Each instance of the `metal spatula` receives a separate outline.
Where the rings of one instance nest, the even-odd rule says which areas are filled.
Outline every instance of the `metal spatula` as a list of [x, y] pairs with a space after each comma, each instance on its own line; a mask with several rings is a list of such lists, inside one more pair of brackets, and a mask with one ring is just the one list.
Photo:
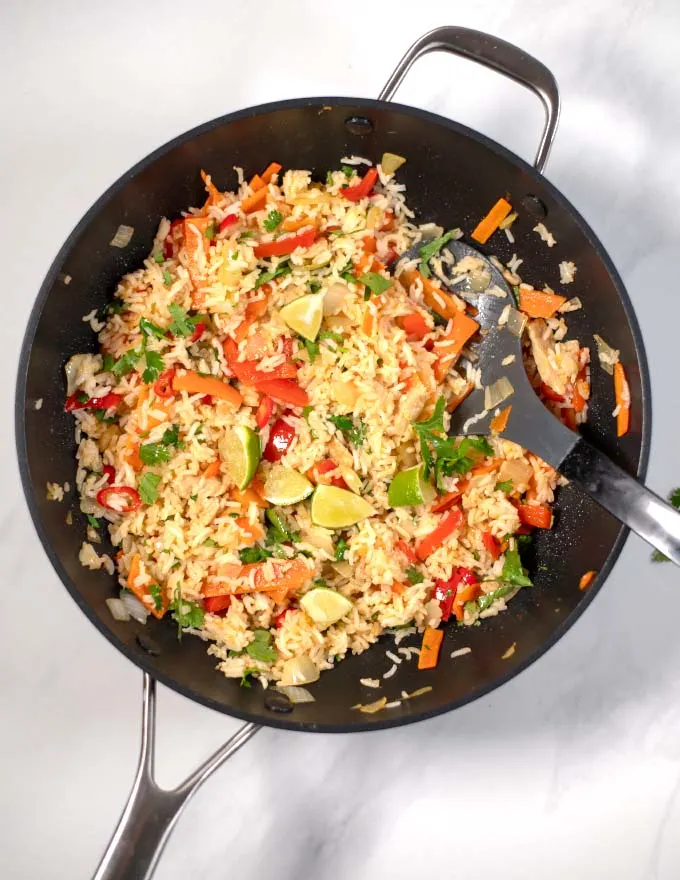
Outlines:
[[[482, 254], [459, 239], [447, 243], [437, 264], [438, 276], [447, 282], [448, 289], [477, 308], [476, 320], [480, 323], [480, 341], [469, 346], [476, 356], [473, 367], [481, 369], [481, 384], [487, 388], [503, 376], [512, 384], [513, 394], [500, 404], [500, 409], [512, 404], [509, 420], [501, 436], [516, 442], [536, 454], [570, 480], [576, 483], [600, 505], [675, 563], [680, 566], [680, 514], [600, 452], [577, 433], [570, 430], [545, 407], [531, 386], [523, 364], [521, 332], [517, 328], [514, 295], [498, 268]], [[485, 390], [475, 389], [452, 414], [450, 430], [451, 436], [488, 434], [496, 406], [480, 418], [485, 409]], [[466, 256], [483, 261], [483, 269], [462, 277], [455, 269]], [[406, 257], [417, 257], [418, 248]], [[453, 261], [445, 255], [446, 249], [453, 255]]]

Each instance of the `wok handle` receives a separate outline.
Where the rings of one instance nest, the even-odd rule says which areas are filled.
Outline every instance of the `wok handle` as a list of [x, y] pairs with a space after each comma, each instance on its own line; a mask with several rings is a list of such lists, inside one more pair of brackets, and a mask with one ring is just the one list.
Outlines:
[[173, 790], [160, 789], [153, 776], [155, 751], [155, 681], [144, 672], [142, 734], [139, 760], [133, 786], [117, 827], [94, 875], [92, 880], [150, 880], [166, 843], [185, 805], [204, 781], [255, 734], [260, 728], [252, 723], [246, 724], [192, 774]]
[[389, 101], [413, 64], [422, 56], [432, 51], [446, 51], [477, 62], [506, 76], [535, 93], [540, 98], [545, 110], [546, 120], [534, 163], [535, 168], [542, 173], [547, 162], [559, 121], [560, 103], [557, 82], [549, 69], [536, 59], [519, 48], [496, 37], [474, 30], [461, 27], [448, 26], [435, 29], [420, 37], [406, 52], [379, 95], [379, 100]]
[[680, 566], [680, 513], [620, 468], [581, 437], [559, 466], [559, 470], [564, 476], [578, 484], [600, 505], [676, 564]]

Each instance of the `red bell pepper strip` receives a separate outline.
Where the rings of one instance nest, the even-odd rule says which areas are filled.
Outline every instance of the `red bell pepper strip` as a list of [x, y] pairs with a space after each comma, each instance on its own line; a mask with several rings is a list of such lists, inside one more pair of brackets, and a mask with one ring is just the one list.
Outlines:
[[306, 248], [311, 246], [317, 238], [317, 231], [315, 227], [312, 227], [296, 235], [292, 235], [269, 242], [262, 243], [254, 247], [254, 256], [259, 259], [274, 256], [282, 256], [291, 254], [299, 247]]
[[175, 368], [171, 368], [160, 374], [153, 387], [156, 395], [163, 399], [168, 399], [174, 397], [175, 393], [173, 389], [172, 384], [175, 372]]
[[299, 386], [296, 382], [290, 379], [273, 379], [264, 381], [257, 381], [255, 385], [256, 389], [261, 393], [288, 404], [299, 407], [306, 407], [309, 403], [309, 398], [306, 391]]
[[283, 623], [285, 616], [290, 612], [295, 609], [290, 608], [286, 608], [277, 614], [274, 618], [274, 624], [277, 629], [281, 627]]
[[233, 225], [238, 221], [238, 214], [227, 214], [224, 218], [219, 225], [219, 232], [221, 232]]
[[109, 465], [105, 465], [102, 469], [102, 474], [106, 476], [108, 485], [114, 484], [115, 478], [115, 470], [113, 466]]
[[[317, 477], [322, 476], [338, 469], [338, 465], [331, 459], [327, 459], [314, 466], [315, 467], [311, 470], [316, 472]], [[344, 489], [348, 489], [347, 484], [342, 476], [336, 475], [330, 479], [330, 485]], [[321, 482], [318, 478], [315, 482]]]
[[411, 565], [417, 565], [420, 561], [416, 554], [408, 545], [404, 540], [397, 540], [394, 545], [397, 550], [404, 554], [404, 555]]
[[458, 583], [454, 577], [448, 581], [437, 579], [435, 583], [433, 598], [439, 602], [442, 614], [442, 621], [446, 622], [449, 620], [452, 612], [453, 604], [456, 595]]
[[500, 553], [500, 545], [496, 538], [489, 532], [484, 532], [482, 535], [482, 540], [485, 548], [492, 556], [494, 560], [498, 560]]
[[376, 168], [370, 168], [362, 180], [357, 185], [344, 187], [341, 191], [341, 194], [350, 201], [357, 202], [366, 197], [369, 196], [378, 178], [378, 172]]
[[204, 597], [203, 604], [204, 611], [208, 613], [219, 614], [227, 611], [231, 603], [231, 595], [221, 595], [221, 596]]
[[[115, 512], [120, 513], [126, 513], [131, 512], [140, 508], [142, 504], [142, 499], [138, 492], [133, 487], [111, 485], [102, 489], [97, 493], [96, 500], [99, 505]], [[124, 496], [129, 499], [126, 507], [120, 509], [110, 504], [109, 498]]]
[[518, 509], [519, 520], [525, 525], [530, 526], [535, 528], [550, 529], [552, 525], [552, 512], [550, 508], [544, 505], [520, 505]]
[[192, 344], [198, 341], [204, 333], [206, 328], [206, 323], [200, 322], [195, 325], [194, 331], [189, 339], [189, 343]]
[[463, 521], [463, 514], [460, 508], [455, 508], [445, 516], [431, 534], [422, 540], [418, 545], [416, 549], [416, 554], [420, 560], [424, 560], [440, 546], [441, 546], [450, 535], [459, 528]]
[[117, 407], [122, 400], [122, 396], [111, 392], [99, 398], [89, 398], [85, 401], [79, 400], [80, 392], [76, 392], [67, 399], [64, 408], [66, 412], [70, 412], [83, 409], [103, 409], [105, 410]]
[[564, 397], [556, 392], [548, 385], [543, 381], [540, 386], [540, 395], [544, 398], [551, 401], [556, 402], [564, 402]]
[[266, 396], [263, 396], [259, 404], [256, 414], [256, 422], [257, 426], [261, 431], [269, 422], [274, 410], [274, 401], [270, 398]]
[[273, 462], [280, 460], [290, 447], [296, 435], [295, 429], [282, 419], [278, 419], [272, 427], [268, 441], [263, 452], [263, 457], [266, 461]]
[[246, 360], [242, 361], [238, 360], [239, 352], [238, 345], [231, 337], [227, 337], [223, 344], [224, 354], [231, 371], [237, 379], [247, 385], [255, 386], [264, 381], [278, 379], [294, 379], [297, 375], [297, 367], [291, 363], [285, 363], [269, 371], [261, 371], [257, 368], [259, 361], [255, 360]]

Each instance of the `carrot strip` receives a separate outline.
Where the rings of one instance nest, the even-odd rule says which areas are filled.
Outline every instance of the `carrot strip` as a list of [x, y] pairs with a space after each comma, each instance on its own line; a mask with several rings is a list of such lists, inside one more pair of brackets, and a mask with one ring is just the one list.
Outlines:
[[221, 466], [221, 462], [219, 458], [213, 461], [207, 465], [203, 472], [202, 477], [206, 478], [211, 478], [215, 477], [219, 474]]
[[258, 174], [255, 174], [250, 182], [250, 186], [254, 193], [266, 187], [267, 184], [265, 182]]
[[550, 507], [543, 505], [520, 505], [518, 509], [519, 520], [525, 525], [535, 528], [548, 529], [552, 527], [553, 516]]
[[628, 432], [630, 424], [630, 392], [623, 365], [618, 361], [614, 366], [614, 383], [616, 404], [618, 409], [617, 417], [617, 437], [623, 436]]
[[244, 490], [240, 490], [233, 488], [230, 492], [230, 498], [235, 501], [239, 502], [243, 508], [247, 508], [252, 503], [256, 504], [258, 508], [265, 509], [271, 505], [261, 495], [257, 490], [258, 482], [254, 479], [249, 486]]
[[228, 402], [237, 407], [241, 405], [242, 398], [239, 392], [229, 384], [210, 376], [203, 376], [190, 370], [184, 373], [175, 373], [172, 382], [173, 391], [186, 391], [191, 394], [198, 393], [211, 396]]
[[463, 583], [458, 586], [452, 607], [452, 610], [458, 621], [462, 621], [464, 616], [464, 607], [466, 602], [475, 600], [478, 596], [480, 592], [480, 587], [478, 583], [471, 583], [469, 584]]
[[404, 540], [399, 539], [394, 544], [395, 548], [401, 552], [412, 565], [418, 564], [420, 560], [418, 558], [415, 553]]
[[435, 513], [443, 513], [452, 507], [460, 498], [462, 494], [462, 490], [460, 488], [446, 494], [431, 504], [431, 511]]
[[408, 289], [418, 278], [422, 283], [423, 295], [423, 299], [427, 307], [442, 317], [449, 319], [455, 318], [460, 310], [454, 299], [448, 294], [434, 285], [431, 280], [424, 277], [421, 273], [414, 269], [402, 272], [399, 277], [400, 282]]
[[491, 473], [499, 467], [502, 461], [502, 458], [495, 458], [485, 464], [481, 464], [473, 468], [470, 472], [470, 479], [476, 477], [482, 476]]
[[[158, 398], [153, 401], [146, 415], [145, 425], [141, 423], [141, 417], [144, 405], [148, 399], [150, 391], [150, 386], [144, 386], [140, 391], [135, 410], [138, 428], [142, 430], [150, 430], [168, 420], [169, 417], [174, 407], [174, 399], [162, 400]], [[156, 411], [160, 415], [154, 415]]]
[[397, 322], [406, 333], [409, 340], [421, 340], [430, 332], [430, 328], [424, 316], [418, 313], [413, 313], [397, 318]]
[[261, 177], [265, 184], [269, 184], [275, 174], [277, 174], [282, 170], [282, 166], [275, 162], [270, 163], [262, 174]]
[[533, 289], [519, 287], [519, 307], [522, 312], [532, 318], [542, 318], [547, 319], [553, 317], [559, 308], [566, 302], [566, 298], [559, 295]]
[[425, 670], [435, 668], [438, 662], [439, 654], [444, 635], [443, 630], [435, 629], [428, 626], [424, 631], [418, 663], [418, 670]]
[[283, 231], [292, 232], [297, 231], [306, 226], [314, 225], [315, 221], [303, 214], [300, 218], [288, 218], [284, 220], [281, 228]]
[[460, 508], [456, 508], [445, 516], [431, 534], [422, 540], [416, 548], [416, 554], [420, 560], [426, 560], [437, 548], [441, 546], [450, 535], [460, 527], [463, 521], [463, 515]]
[[163, 617], [167, 608], [167, 597], [162, 596], [162, 605], [161, 609], [157, 609], [153, 597], [146, 591], [145, 587], [137, 586], [135, 582], [139, 576], [141, 569], [141, 558], [139, 554], [135, 554], [132, 558], [126, 583], [127, 587], [153, 616], [160, 620]]
[[375, 327], [375, 316], [369, 304], [365, 309], [361, 326], [362, 331], [365, 335], [370, 336], [373, 334]]
[[463, 312], [457, 310], [450, 329], [442, 338], [439, 344], [435, 344], [435, 349], [438, 355], [438, 360], [434, 366], [435, 379], [441, 383], [458, 359], [465, 344], [479, 329], [479, 324]]
[[244, 517], [241, 517], [235, 520], [236, 524], [243, 534], [245, 539], [244, 544], [251, 545], [264, 537], [264, 531], [259, 523], [251, 523], [250, 520]]
[[[249, 583], [235, 586], [222, 582], [209, 582], [205, 584], [202, 591], [204, 596], [224, 595], [230, 593], [238, 595], [253, 592], [276, 592], [283, 589], [287, 591], [297, 589], [313, 577], [314, 572], [303, 559], [296, 558], [288, 561], [277, 561], [269, 560], [264, 563], [254, 563], [238, 567], [238, 572], [233, 564], [223, 566], [218, 570], [222, 576], [237, 578], [241, 577], [248, 578]], [[271, 580], [268, 573], [270, 569], [271, 565]]]
[[285, 602], [288, 596], [288, 589], [285, 588], [280, 590], [275, 591], [271, 591], [269, 595], [277, 604], [281, 604]]
[[265, 206], [267, 198], [268, 191], [266, 187], [258, 190], [243, 200], [241, 204], [242, 209], [245, 214], [251, 213], [261, 209]]
[[494, 205], [488, 213], [478, 224], [472, 233], [471, 237], [476, 241], [484, 245], [491, 235], [499, 228], [500, 224], [508, 215], [512, 209], [511, 205], [505, 198], [500, 198]]
[[362, 240], [363, 247], [366, 254], [375, 254], [377, 249], [377, 244], [375, 236], [365, 236]]
[[144, 465], [139, 453], [140, 445], [139, 443], [133, 443], [129, 438], [127, 441], [127, 448], [123, 456], [125, 461], [132, 467], [135, 472], [139, 472], [143, 469]]
[[505, 408], [496, 416], [490, 421], [490, 428], [491, 432], [499, 434], [506, 430], [512, 408], [512, 404]]
[[589, 570], [582, 575], [579, 582], [579, 589], [583, 591], [587, 589], [590, 585], [594, 579], [597, 573], [595, 570]]
[[201, 177], [205, 185], [208, 192], [208, 197], [202, 209], [205, 213], [209, 207], [217, 204], [222, 197], [222, 194], [212, 182], [204, 170], [201, 170]]

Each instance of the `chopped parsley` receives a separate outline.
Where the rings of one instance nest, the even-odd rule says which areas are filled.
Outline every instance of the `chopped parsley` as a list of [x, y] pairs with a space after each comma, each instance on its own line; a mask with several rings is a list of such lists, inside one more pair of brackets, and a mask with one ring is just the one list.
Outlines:
[[514, 486], [512, 480], [508, 480], [504, 481], [500, 481], [496, 483], [495, 488], [496, 491], [501, 491], [507, 494], [513, 491]]
[[506, 552], [504, 564], [501, 576], [501, 580], [516, 587], [534, 586], [522, 564], [518, 549], [513, 549]]
[[254, 289], [257, 289], [263, 285], [277, 278], [292, 272], [292, 268], [289, 262], [280, 263], [276, 269], [261, 273], [255, 282]]
[[358, 281], [363, 284], [368, 288], [364, 298], [370, 297], [370, 293], [380, 295], [390, 288], [392, 284], [392, 280], [374, 272], [366, 272], [359, 277]]
[[139, 447], [139, 456], [142, 462], [146, 465], [153, 465], [168, 462], [170, 458], [170, 450], [167, 445], [160, 443], [154, 443], [150, 444], [144, 444]]
[[145, 317], [142, 317], [139, 322], [139, 330], [147, 337], [152, 336], [161, 339], [167, 337], [167, 331]]
[[145, 353], [145, 360], [146, 366], [142, 377], [144, 382], [148, 384], [156, 381], [161, 373], [164, 369], [164, 363], [163, 359], [159, 353], [147, 350]]
[[272, 556], [272, 552], [258, 544], [252, 545], [254, 546], [242, 548], [239, 552], [240, 561], [244, 564], [258, 563]]
[[410, 566], [406, 568], [405, 573], [407, 578], [412, 585], [416, 585], [421, 583], [424, 581], [424, 577], [422, 573], [414, 566]]
[[420, 272], [425, 278], [429, 278], [431, 274], [428, 263], [430, 259], [438, 253], [448, 241], [455, 237], [459, 237], [460, 229], [453, 229], [446, 233], [442, 236], [433, 240], [421, 247], [419, 253], [421, 260], [419, 268]]
[[96, 518], [89, 514], [87, 514], [87, 520], [90, 526], [95, 529], [97, 530], [101, 527], [99, 522]]
[[274, 232], [281, 223], [283, 219], [283, 215], [277, 210], [271, 210], [262, 225], [267, 232]]
[[108, 315], [118, 314], [123, 311], [127, 307], [124, 301], [118, 298], [114, 298], [110, 303], [108, 303], [105, 310]]
[[257, 628], [253, 632], [254, 639], [246, 648], [246, 652], [248, 656], [257, 661], [265, 663], [270, 663], [276, 660], [277, 654], [276, 650], [272, 644], [273, 638], [269, 630]]
[[308, 354], [310, 364], [314, 363], [315, 360], [319, 353], [320, 348], [318, 342], [309, 340], [301, 337], [301, 340]]
[[363, 444], [366, 436], [366, 425], [360, 418], [357, 423], [349, 416], [335, 416], [331, 415], [327, 418], [337, 429], [341, 431], [352, 445], [359, 447]]
[[336, 561], [341, 561], [345, 559], [349, 546], [348, 542], [344, 538], [340, 538], [337, 543], [335, 547], [334, 557]]
[[161, 479], [160, 475], [150, 472], [145, 472], [140, 479], [138, 485], [138, 491], [143, 502], [148, 505], [152, 504], [157, 500], [158, 494], [158, 486]]
[[163, 607], [163, 600], [160, 586], [157, 584], [150, 584], [148, 591], [153, 600], [154, 604], [155, 610], [160, 611]]

